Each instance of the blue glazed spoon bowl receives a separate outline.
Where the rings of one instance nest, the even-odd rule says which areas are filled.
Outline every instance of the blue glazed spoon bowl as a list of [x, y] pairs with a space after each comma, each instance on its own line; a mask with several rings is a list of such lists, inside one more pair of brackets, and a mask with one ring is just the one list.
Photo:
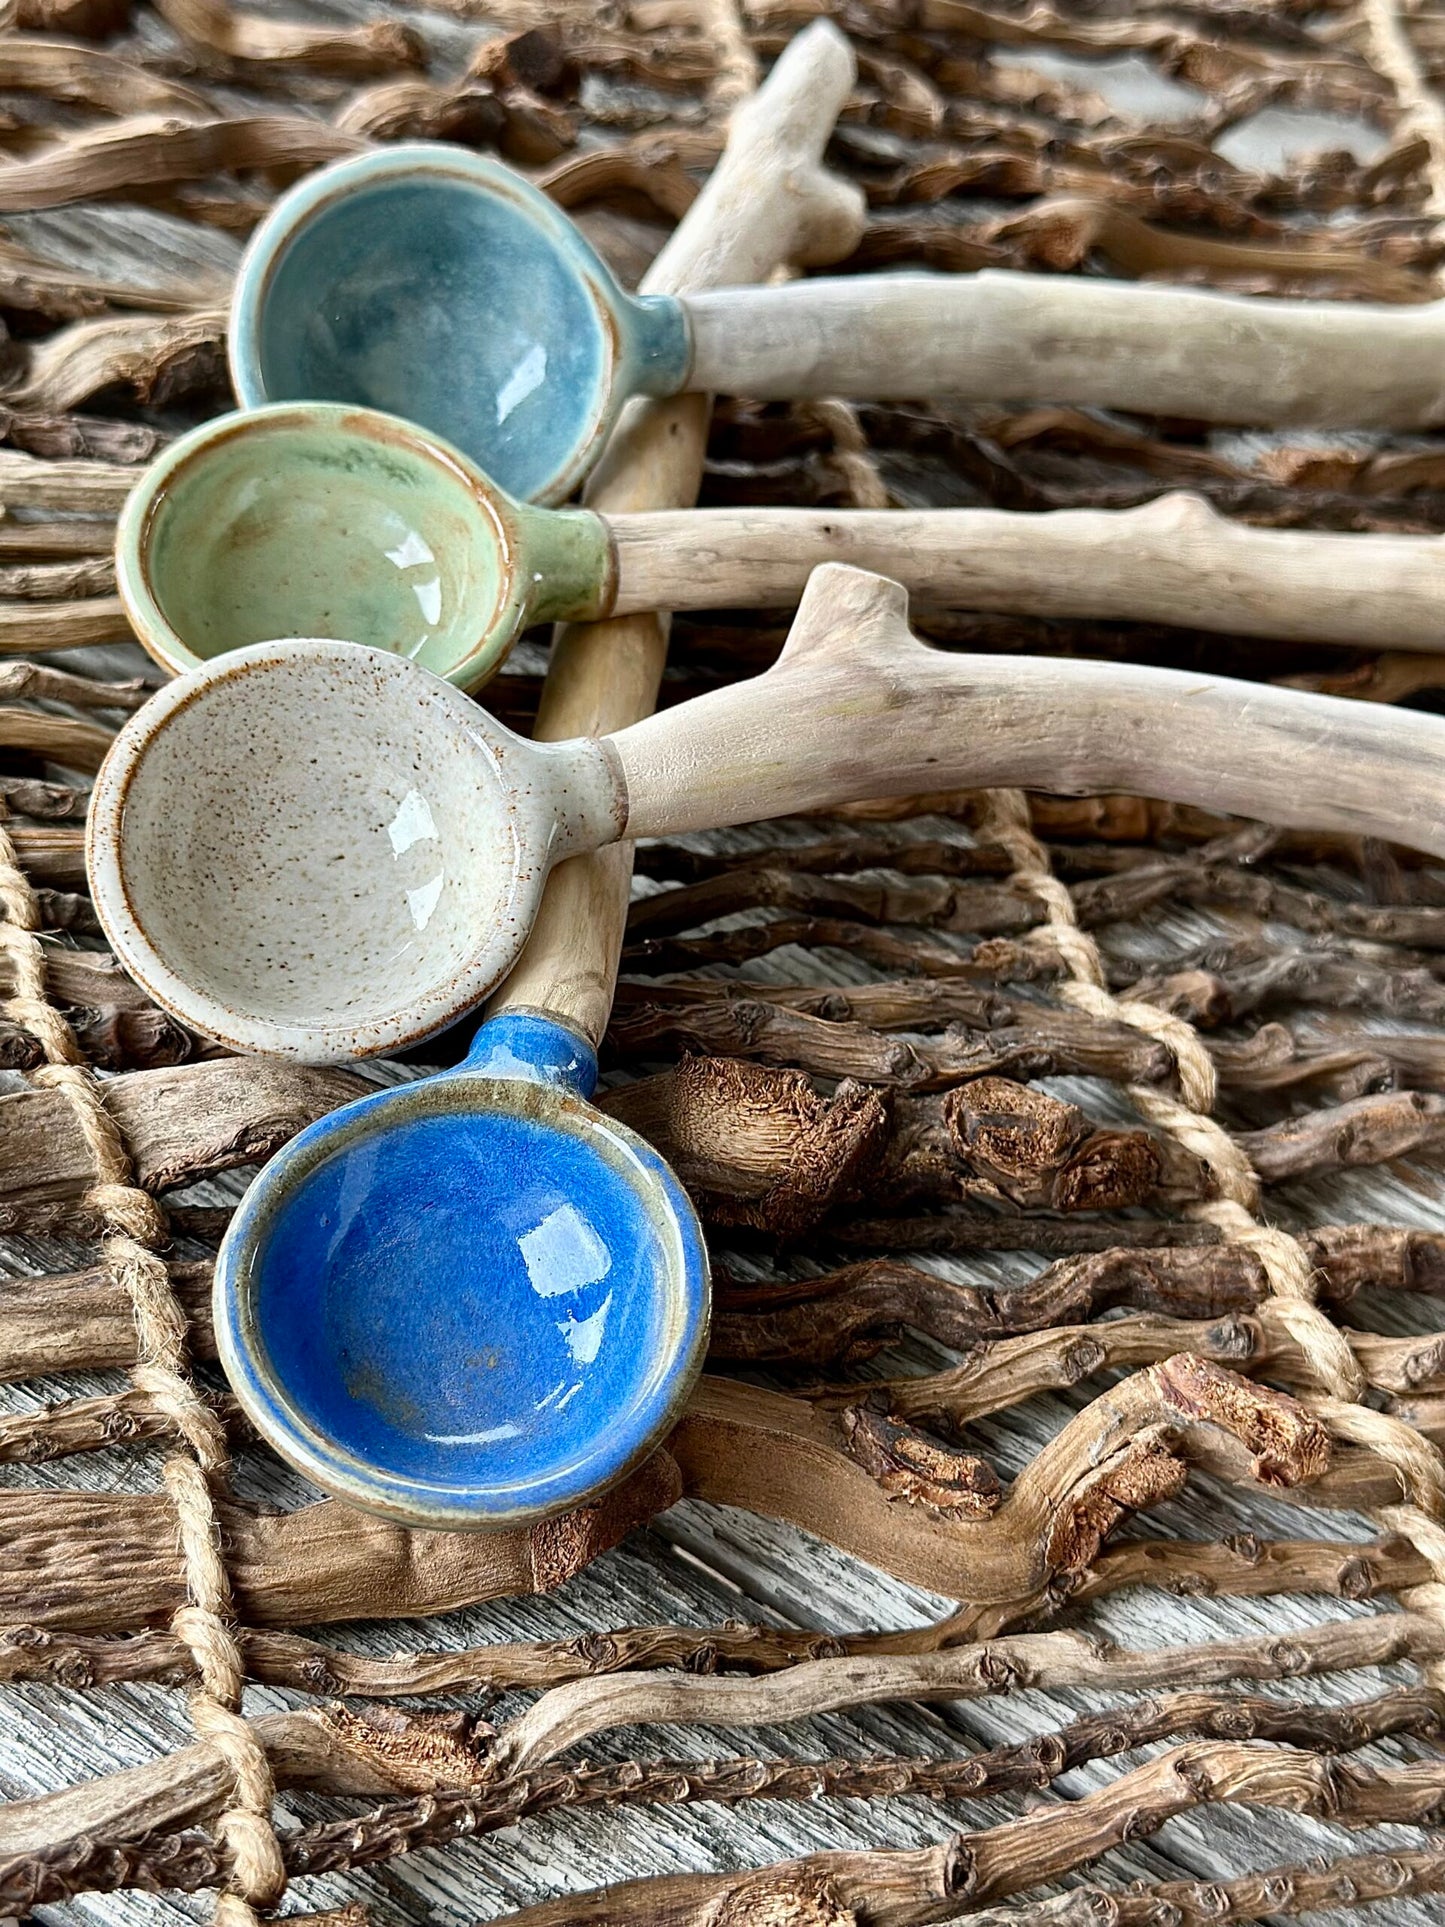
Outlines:
[[628, 297], [574, 225], [546, 196], [503, 165], [458, 148], [423, 143], [388, 147], [319, 171], [283, 197], [252, 239], [237, 282], [230, 321], [229, 354], [233, 384], [243, 408], [287, 400], [328, 400], [376, 408], [444, 435], [520, 501], [561, 502], [580, 484], [629, 393], [674, 394], [687, 378], [689, 347], [684, 312], [676, 299]]
[[624, 1476], [666, 1438], [702, 1362], [708, 1328], [709, 1260], [695, 1213], [670, 1168], [648, 1144], [589, 1105], [597, 1059], [584, 1039], [550, 1017], [517, 1011], [487, 1021], [460, 1068], [360, 1100], [310, 1126], [265, 1167], [231, 1222], [217, 1261], [213, 1306], [221, 1360], [245, 1413], [282, 1456], [339, 1499], [414, 1527], [457, 1529], [521, 1526], [584, 1501]]

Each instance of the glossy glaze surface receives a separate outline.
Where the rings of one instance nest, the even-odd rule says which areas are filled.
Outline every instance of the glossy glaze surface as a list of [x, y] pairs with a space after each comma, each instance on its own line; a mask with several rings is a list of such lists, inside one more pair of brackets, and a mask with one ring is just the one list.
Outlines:
[[339, 1496], [421, 1525], [502, 1525], [575, 1504], [623, 1473], [667, 1431], [700, 1361], [707, 1320], [706, 1253], [692, 1208], [658, 1154], [583, 1103], [596, 1063], [580, 1038], [543, 1017], [516, 1013], [484, 1025], [466, 1068], [347, 1107], [304, 1133], [262, 1172], [228, 1233], [216, 1270], [216, 1315], [224, 1363], [248, 1411], [277, 1449]]
[[252, 240], [238, 283], [229, 338], [233, 381], [243, 406], [286, 400], [332, 400], [383, 409], [446, 436], [520, 500], [557, 502], [574, 489], [622, 401], [635, 386], [670, 393], [683, 382], [687, 361], [686, 325], [678, 302], [628, 299], [578, 231], [545, 196], [502, 164], [449, 147], [418, 144], [347, 159], [310, 177], [282, 199]]
[[553, 858], [579, 836], [590, 846], [620, 828], [622, 802], [605, 756], [593, 744], [533, 745], [514, 736], [446, 683], [393, 656], [342, 642], [311, 639], [241, 651], [158, 692], [119, 734], [98, 777], [89, 822], [88, 866], [98, 913], [117, 953], [152, 995], [200, 1031], [236, 1048], [274, 1050], [320, 1062], [401, 1047], [460, 1015], [488, 991], [517, 953]]
[[126, 505], [117, 532], [117, 583], [141, 641], [167, 667], [181, 671], [250, 643], [295, 637], [338, 638], [392, 651], [467, 687], [487, 678], [527, 620], [588, 611], [607, 570], [607, 535], [592, 515], [537, 511], [512, 502], [454, 448], [384, 414], [329, 405], [293, 405], [220, 418], [180, 439], [147, 473]]

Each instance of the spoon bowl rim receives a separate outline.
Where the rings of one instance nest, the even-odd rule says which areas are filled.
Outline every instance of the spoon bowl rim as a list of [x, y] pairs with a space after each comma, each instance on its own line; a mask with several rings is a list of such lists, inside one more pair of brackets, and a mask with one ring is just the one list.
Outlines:
[[[498, 1076], [462, 1067], [364, 1097], [311, 1124], [266, 1164], [229, 1224], [214, 1267], [213, 1314], [220, 1361], [246, 1415], [279, 1454], [333, 1497], [407, 1527], [448, 1530], [489, 1530], [523, 1527], [592, 1500], [624, 1479], [667, 1438], [703, 1365], [711, 1324], [710, 1266], [704, 1234], [691, 1200], [662, 1155], [635, 1131], [602, 1113], [573, 1090], [519, 1076]], [[666, 1250], [666, 1328], [646, 1401], [631, 1403], [599, 1436], [598, 1449], [585, 1461], [502, 1486], [427, 1480], [367, 1464], [298, 1410], [264, 1346], [251, 1288], [251, 1271], [269, 1228], [312, 1171], [351, 1142], [420, 1115], [517, 1113], [586, 1142], [632, 1187]]]
[[544, 838], [526, 810], [510, 810], [514, 854], [503, 915], [481, 922], [472, 949], [461, 966], [389, 1011], [353, 1020], [305, 1023], [241, 1013], [193, 984], [163, 955], [148, 933], [124, 869], [126, 806], [148, 756], [165, 728], [200, 699], [237, 686], [241, 679], [298, 658], [367, 660], [391, 682], [401, 664], [400, 686], [420, 675], [435, 699], [431, 712], [494, 777], [499, 755], [529, 757], [533, 747], [444, 680], [393, 653], [326, 638], [289, 638], [229, 652], [170, 682], [152, 696], [118, 732], [95, 778], [86, 828], [86, 869], [96, 913], [111, 948], [142, 989], [181, 1023], [235, 1052], [273, 1054], [320, 1066], [385, 1054], [423, 1042], [476, 1006], [512, 966], [535, 916], [548, 868]]
[[273, 406], [263, 374], [261, 344], [266, 305], [282, 262], [310, 226], [340, 202], [389, 182], [448, 183], [512, 205], [540, 234], [576, 280], [595, 310], [605, 360], [598, 368], [586, 420], [577, 407], [578, 427], [567, 453], [546, 482], [529, 491], [528, 499], [547, 507], [564, 503], [584, 480], [625, 399], [617, 390], [626, 358], [626, 291], [566, 212], [523, 175], [489, 156], [437, 142], [408, 142], [342, 158], [305, 177], [279, 198], [247, 243], [237, 274], [226, 333], [229, 376], [242, 408]]

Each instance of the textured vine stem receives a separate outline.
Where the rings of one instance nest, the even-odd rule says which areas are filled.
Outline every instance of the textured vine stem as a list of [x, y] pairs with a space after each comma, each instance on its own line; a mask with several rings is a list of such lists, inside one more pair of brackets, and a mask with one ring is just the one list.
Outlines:
[[1309, 1403], [1328, 1421], [1333, 1435], [1362, 1444], [1387, 1474], [1397, 1480], [1405, 1503], [1391, 1505], [1389, 1492], [1379, 1496], [1368, 1477], [1359, 1489], [1361, 1503], [1385, 1506], [1384, 1521], [1409, 1539], [1432, 1568], [1433, 1582], [1409, 1597], [1425, 1609], [1445, 1614], [1445, 1461], [1438, 1448], [1401, 1418], [1363, 1406], [1365, 1375], [1344, 1336], [1317, 1304], [1318, 1288], [1303, 1245], [1284, 1231], [1259, 1222], [1261, 1182], [1271, 1176], [1261, 1132], [1248, 1139], [1232, 1138], [1213, 1117], [1218, 1092], [1215, 1069], [1194, 1030], [1174, 1014], [1136, 1000], [1124, 1004], [1108, 991], [1098, 946], [1081, 930], [1075, 902], [1051, 872], [1046, 853], [1032, 832], [1026, 799], [1020, 792], [991, 792], [984, 818], [984, 827], [1011, 851], [1018, 880], [1043, 904], [1054, 940], [1067, 960], [1070, 976], [1060, 995], [1095, 1015], [1120, 1018], [1165, 1043], [1175, 1059], [1178, 1097], [1144, 1084], [1129, 1084], [1126, 1091], [1141, 1115], [1211, 1172], [1213, 1195], [1185, 1207], [1186, 1215], [1203, 1220], [1254, 1251], [1263, 1266], [1281, 1318], [1311, 1366], [1319, 1390]]
[[[716, 1280], [711, 1350], [715, 1359], [778, 1360], [823, 1366], [866, 1357], [907, 1326], [965, 1352], [999, 1338], [1056, 1328], [1121, 1307], [1181, 1320], [1224, 1319], [1259, 1308], [1267, 1294], [1267, 1279], [1256, 1255], [1227, 1242], [1157, 1247], [1115, 1246], [1056, 1259], [1027, 1282], [996, 1288], [955, 1283], [896, 1258], [864, 1260], [820, 1275], [775, 1281]], [[1445, 1295], [1445, 1235], [1381, 1227], [1341, 1226], [1300, 1234], [1324, 1300], [1336, 1315], [1353, 1303], [1362, 1288]], [[923, 1234], [950, 1228], [933, 1219], [921, 1222]], [[895, 1235], [913, 1221], [894, 1221]], [[1414, 1340], [1424, 1355], [1432, 1341]]]
[[[252, 1623], [282, 1626], [365, 1615], [392, 1589], [391, 1609], [422, 1612], [551, 1588], [682, 1494], [762, 1511], [804, 1527], [899, 1576], [960, 1598], [999, 1605], [1030, 1596], [1062, 1574], [1083, 1572], [1124, 1518], [1179, 1492], [1194, 1458], [1229, 1478], [1281, 1487], [1323, 1485], [1332, 1452], [1327, 1428], [1293, 1400], [1184, 1353], [1107, 1389], [1053, 1439], [1003, 1492], [990, 1465], [863, 1410], [834, 1415], [771, 1391], [704, 1377], [667, 1445], [625, 1485], [566, 1518], [523, 1530], [477, 1535], [410, 1533], [327, 1502], [276, 1515], [223, 1507], [237, 1588]], [[0, 1527], [9, 1537], [13, 1558], [0, 1569], [0, 1616], [57, 1630], [133, 1629], [175, 1609], [183, 1575], [172, 1548], [158, 1537], [157, 1504], [144, 1498], [49, 1491], [0, 1494]], [[1356, 1491], [1359, 1456], [1344, 1455], [1338, 1482]], [[761, 1492], [755, 1473], [761, 1456], [770, 1464], [770, 1480]]]
[[1246, 1804], [1314, 1814], [1350, 1827], [1394, 1823], [1435, 1826], [1445, 1803], [1445, 1766], [1437, 1762], [1379, 1771], [1288, 1749], [1205, 1741], [1176, 1748], [1093, 1793], [985, 1830], [955, 1834], [937, 1846], [917, 1850], [823, 1853], [748, 1873], [659, 1876], [530, 1906], [506, 1917], [512, 1927], [696, 1927], [731, 1918], [767, 1927], [786, 1922], [811, 1927], [912, 1927], [957, 1916], [1060, 1877], [1122, 1841], [1147, 1836], [1171, 1817], [1208, 1804]]
[[[1147, 1699], [1107, 1713], [1084, 1716], [1058, 1731], [954, 1760], [890, 1755], [804, 1762], [751, 1757], [697, 1761], [647, 1758], [597, 1766], [581, 1763], [541, 1767], [475, 1787], [446, 1789], [387, 1803], [355, 1818], [296, 1829], [282, 1841], [289, 1876], [350, 1871], [464, 1835], [472, 1838], [560, 1808], [644, 1804], [738, 1803], [754, 1799], [876, 1799], [910, 1794], [949, 1801], [1044, 1788], [1066, 1770], [1156, 1742], [1189, 1737], [1282, 1742], [1333, 1752], [1397, 1735], [1434, 1736], [1445, 1717], [1445, 1705], [1434, 1688], [1408, 1688], [1337, 1708], [1297, 1706], [1271, 1699], [1197, 1692]], [[135, 1843], [86, 1838], [0, 1860], [0, 1903], [19, 1909], [54, 1903], [73, 1894], [130, 1888], [194, 1890], [217, 1879], [220, 1863], [205, 1837], [173, 1832]]]
[[[1200, 1691], [1233, 1679], [1303, 1677], [1360, 1664], [1433, 1657], [1445, 1649], [1439, 1621], [1423, 1615], [1382, 1615], [1356, 1625], [1323, 1625], [1286, 1640], [1245, 1639], [1177, 1649], [1130, 1651], [1086, 1635], [1064, 1632], [1026, 1635], [920, 1655], [843, 1656], [804, 1663], [756, 1678], [645, 1671], [602, 1676], [555, 1687], [497, 1732], [453, 1718], [394, 1712], [361, 1715], [340, 1707], [263, 1716], [249, 1729], [282, 1784], [348, 1793], [431, 1792], [450, 1787], [487, 1788], [548, 1766], [559, 1755], [608, 1730], [696, 1722], [736, 1726], [785, 1723], [814, 1714], [894, 1701], [953, 1701], [1036, 1686], [1158, 1690], [1186, 1682], [1194, 1693], [1182, 1703], [1153, 1701], [1084, 1721], [1073, 1739], [1056, 1746], [1005, 1748], [998, 1757], [1012, 1773], [1023, 1760], [1062, 1771], [1071, 1748], [1108, 1747], [1109, 1719], [1123, 1732], [1115, 1751], [1129, 1750], [1134, 1719], [1157, 1737], [1200, 1721], [1230, 1737], [1282, 1737], [1334, 1745], [1363, 1743], [1377, 1715], [1340, 1708], [1334, 1722], [1318, 1708], [1244, 1704]], [[66, 1853], [86, 1834], [111, 1841], [207, 1822], [224, 1796], [224, 1762], [203, 1742], [162, 1760], [32, 1800], [12, 1802], [0, 1813], [0, 1855]], [[1445, 1706], [1431, 1688], [1409, 1697], [1409, 1717], [1433, 1731]], [[969, 1791], [966, 1772], [955, 1790]]]
[[1085, 1886], [1053, 1899], [986, 1908], [971, 1915], [972, 1927], [1229, 1927], [1233, 1923], [1298, 1916], [1327, 1908], [1362, 1906], [1385, 1900], [1426, 1896], [1445, 1891], [1445, 1852], [1425, 1850], [1343, 1856], [1328, 1865], [1285, 1866], [1226, 1880], [1136, 1884], [1122, 1891]]
[[[696, 1674], [773, 1671], [810, 1659], [933, 1651], [1038, 1622], [1071, 1601], [1081, 1604], [1128, 1586], [1150, 1585], [1192, 1597], [1257, 1596], [1280, 1592], [1306, 1592], [1357, 1602], [1425, 1580], [1431, 1570], [1406, 1542], [1261, 1541], [1237, 1538], [1216, 1544], [1147, 1539], [1106, 1548], [1084, 1573], [1058, 1576], [1038, 1594], [994, 1608], [972, 1608], [934, 1625], [904, 1631], [843, 1633], [742, 1624], [621, 1627], [560, 1640], [491, 1644], [460, 1650], [421, 1650], [373, 1660], [282, 1630], [240, 1630], [238, 1636], [249, 1679], [317, 1694], [380, 1698], [547, 1687], [604, 1673], [671, 1666]], [[167, 1631], [91, 1635], [20, 1624], [0, 1632], [0, 1681], [40, 1680], [79, 1688], [116, 1681], [153, 1680], [181, 1684], [194, 1676], [194, 1657]], [[1271, 1640], [1271, 1650], [1288, 1670], [1292, 1647]], [[1360, 1653], [1373, 1653], [1374, 1630], [1361, 1633]], [[1337, 1665], [1353, 1663], [1337, 1648]], [[1375, 1620], [1348, 1623], [1374, 1628]]]

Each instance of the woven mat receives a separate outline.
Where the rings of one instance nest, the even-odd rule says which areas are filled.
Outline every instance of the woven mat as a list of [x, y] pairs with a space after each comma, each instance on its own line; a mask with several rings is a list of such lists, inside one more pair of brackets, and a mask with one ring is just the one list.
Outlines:
[[[19, 1803], [87, 1785], [74, 1804], [0, 1808], [0, 1914], [124, 1923], [212, 1917], [238, 1927], [279, 1897], [286, 1913], [365, 1906], [376, 1922], [580, 1921], [1168, 1923], [1285, 1917], [1439, 1921], [1445, 1873], [1436, 1659], [1445, 1568], [1445, 1349], [1440, 1342], [1445, 874], [1397, 852], [1118, 800], [965, 796], [646, 849], [604, 1081], [618, 1108], [645, 1106], [705, 1212], [722, 1284], [713, 1368], [733, 1415], [816, 1437], [822, 1473], [790, 1508], [758, 1443], [671, 1475], [527, 1555], [511, 1597], [466, 1553], [347, 1519], [245, 1437], [207, 1352], [205, 1263], [256, 1161], [351, 1087], [218, 1061], [107, 966], [83, 887], [84, 776], [154, 677], [112, 601], [107, 518], [162, 439], [225, 406], [220, 325], [239, 246], [281, 185], [365, 138], [456, 138], [532, 170], [635, 282], [720, 151], [728, 102], [816, 10], [810, 0], [384, 9], [360, 1], [243, 15], [214, 0], [22, 0], [0, 47], [0, 306], [9, 332], [0, 391], [0, 797], [4, 797], [0, 1193], [0, 1794]], [[1436, 291], [1445, 175], [1440, 18], [1394, 1], [847, 5], [860, 76], [829, 157], [867, 190], [869, 225], [847, 272], [899, 265], [1146, 277], [1324, 299], [1423, 302]], [[1048, 405], [718, 407], [705, 502], [1127, 508], [1186, 487], [1227, 515], [1274, 527], [1435, 532], [1445, 514], [1445, 458], [1435, 437], [1232, 435]], [[1435, 707], [1439, 661], [1150, 627], [923, 612], [920, 628], [945, 645], [1186, 664]], [[764, 666], [787, 623], [785, 611], [676, 622], [669, 699]], [[793, 1118], [792, 1159], [750, 1188], [731, 1129], [740, 1103]], [[506, 1763], [541, 1688], [576, 1694], [584, 1740]], [[546, 656], [533, 637], [483, 699], [525, 728]], [[660, 1109], [715, 1095], [721, 1138], [670, 1143]], [[605, 1727], [598, 1682], [645, 1666], [674, 1668]], [[716, 1872], [720, 1880], [582, 1898], [603, 1883]], [[1061, 1451], [1071, 1454], [1058, 1505], [1023, 1517]], [[1006, 1540], [1023, 1577], [970, 1592]]]

